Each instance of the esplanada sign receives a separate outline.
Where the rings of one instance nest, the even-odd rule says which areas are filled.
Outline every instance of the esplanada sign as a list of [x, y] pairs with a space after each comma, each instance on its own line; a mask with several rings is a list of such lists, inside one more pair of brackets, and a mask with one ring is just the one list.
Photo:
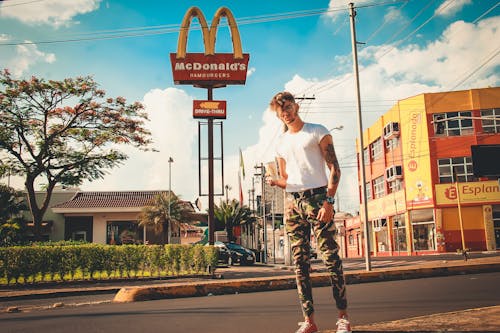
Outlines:
[[[231, 84], [245, 84], [246, 80], [249, 58], [249, 54], [243, 54], [240, 37], [236, 22], [231, 12], [228, 8], [224, 7], [219, 8], [215, 14], [209, 29], [205, 17], [199, 8], [195, 7], [191, 7], [186, 13], [183, 19], [179, 35], [177, 53], [170, 53], [174, 84], [189, 84], [201, 87], [221, 87]], [[215, 45], [218, 26], [222, 17], [226, 17], [230, 28], [233, 47], [233, 53], [215, 53]], [[193, 17], [197, 17], [201, 26], [205, 51], [204, 53], [186, 53], [187, 39], [191, 23]]]

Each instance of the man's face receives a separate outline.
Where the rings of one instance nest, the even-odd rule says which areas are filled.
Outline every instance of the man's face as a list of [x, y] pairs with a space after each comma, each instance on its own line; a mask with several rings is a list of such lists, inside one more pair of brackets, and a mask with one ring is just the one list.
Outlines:
[[285, 124], [289, 124], [293, 122], [297, 117], [297, 107], [296, 103], [289, 101], [284, 101], [283, 105], [278, 107], [277, 110], [277, 114], [281, 121], [282, 120]]

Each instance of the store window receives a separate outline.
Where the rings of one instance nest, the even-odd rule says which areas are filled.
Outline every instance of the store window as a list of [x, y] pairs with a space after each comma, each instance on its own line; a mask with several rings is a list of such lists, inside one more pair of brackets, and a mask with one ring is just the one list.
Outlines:
[[388, 193], [391, 193], [399, 191], [402, 189], [402, 180], [400, 179], [395, 179], [391, 181], [388, 181]]
[[425, 209], [421, 210], [416, 210], [410, 211], [410, 219], [412, 224], [413, 234], [413, 251], [427, 251], [436, 249], [435, 234], [435, 225], [433, 213], [433, 209]]
[[494, 230], [496, 242], [496, 249], [500, 249], [500, 205], [494, 205], [492, 206], [493, 210], [492, 215], [493, 218]]
[[369, 182], [365, 184], [365, 188], [366, 192], [367, 200], [369, 200], [373, 199], [372, 194], [371, 184]]
[[374, 141], [371, 145], [371, 156], [372, 160], [376, 160], [382, 157], [383, 152], [382, 139], [379, 137], [378, 139]]
[[500, 109], [490, 109], [486, 110], [481, 110], [481, 120], [482, 124], [483, 132], [488, 133], [500, 133]]
[[404, 214], [394, 215], [393, 219], [392, 230], [393, 228], [392, 237], [393, 237], [392, 242], [394, 251], [407, 251], [406, 234], [406, 226]]
[[143, 227], [139, 226], [137, 222], [133, 221], [113, 221], [111, 222], [107, 222], [107, 237], [106, 243], [111, 245], [134, 244], [143, 244], [143, 239], [144, 231]]
[[472, 112], [468, 111], [464, 112], [460, 112], [438, 113], [433, 115], [434, 130], [436, 135], [449, 136], [471, 135], [473, 133]]
[[364, 163], [365, 165], [369, 165], [370, 163], [370, 157], [368, 153], [368, 148], [366, 148], [363, 150], [364, 158]]
[[379, 198], [384, 196], [385, 194], [385, 181], [384, 176], [380, 176], [382, 177], [378, 177], [373, 180], [374, 194], [374, 198]]
[[451, 158], [438, 159], [438, 167], [439, 183], [451, 183], [455, 181], [453, 177], [453, 174], [455, 171], [458, 182], [468, 182], [473, 181], [476, 179], [473, 174], [472, 160], [471, 157], [457, 157]]
[[385, 143], [387, 151], [390, 151], [398, 147], [399, 145], [399, 138], [397, 137], [396, 137], [389, 139], [385, 140]]

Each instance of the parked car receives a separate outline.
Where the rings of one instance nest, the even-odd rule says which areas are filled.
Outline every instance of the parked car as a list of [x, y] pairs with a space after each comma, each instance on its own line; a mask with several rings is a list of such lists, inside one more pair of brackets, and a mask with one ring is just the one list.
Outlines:
[[[218, 248], [218, 262], [224, 264], [231, 265], [233, 264], [233, 260], [231, 254], [231, 252], [223, 242], [216, 241], [218, 242], [214, 242], [214, 246]], [[206, 246], [210, 245], [207, 242]]]
[[231, 253], [232, 264], [237, 263], [241, 265], [253, 265], [255, 262], [256, 257], [254, 252], [247, 248], [235, 243], [230, 242], [228, 243], [224, 243]]

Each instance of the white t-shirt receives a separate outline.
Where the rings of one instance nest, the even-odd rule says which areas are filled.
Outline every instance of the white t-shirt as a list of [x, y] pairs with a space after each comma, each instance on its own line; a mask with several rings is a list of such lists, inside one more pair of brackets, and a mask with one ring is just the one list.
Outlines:
[[279, 137], [276, 148], [277, 156], [286, 160], [286, 172], [288, 175], [286, 192], [297, 192], [324, 186], [328, 185], [328, 180], [326, 172], [326, 163], [322, 154], [319, 144], [323, 137], [329, 134], [327, 128], [322, 125], [309, 123], [304, 123], [303, 127], [300, 131], [295, 133], [285, 132]]

